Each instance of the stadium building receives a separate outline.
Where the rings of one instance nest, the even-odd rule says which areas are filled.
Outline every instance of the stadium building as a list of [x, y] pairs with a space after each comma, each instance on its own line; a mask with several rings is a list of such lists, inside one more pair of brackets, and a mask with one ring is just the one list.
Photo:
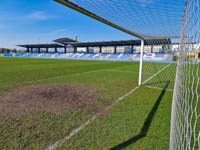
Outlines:
[[[53, 52], [58, 53], [56, 52], [69, 53], [76, 53], [80, 52], [91, 53], [131, 53], [140, 52], [140, 48], [141, 42], [140, 40], [133, 40], [115, 41], [111, 41], [91, 42], [79, 42], [75, 40], [68, 38], [61, 38], [53, 41], [55, 43], [49, 44], [31, 44], [19, 45], [17, 46], [23, 47], [27, 49], [27, 52], [35, 52], [39, 53], [44, 52]], [[164, 39], [161, 43], [159, 39], [156, 40], [150, 40], [145, 42], [145, 52], [149, 52], [151, 53], [156, 52], [160, 52], [164, 51], [163, 43], [165, 45], [170, 45], [172, 40], [168, 39]]]
[[[110, 41], [86, 42], [80, 42], [76, 39], [66, 38], [60, 38], [55, 40], [49, 44], [32, 44], [16, 45], [27, 50], [21, 53], [2, 51], [0, 55], [2, 57], [18, 57], [41, 58], [74, 59], [87, 60], [95, 60], [128, 61], [140, 61], [141, 40], [132, 40]], [[178, 53], [176, 53], [179, 49], [179, 43], [172, 43], [171, 39], [149, 39], [144, 41], [144, 60], [150, 61], [172, 61], [176, 60]], [[198, 62], [200, 61], [200, 53], [199, 44], [195, 44], [196, 50], [194, 53], [190, 53], [190, 57], [195, 58], [195, 61]]]
[[[93, 60], [100, 60], [123, 61], [139, 61], [140, 57], [141, 41], [139, 40], [132, 40], [110, 41], [88, 42], [80, 42], [75, 39], [75, 40], [68, 38], [62, 38], [54, 40], [52, 44], [31, 44], [17, 45], [20, 47], [26, 48], [26, 53], [4, 53], [0, 56], [15, 57], [20, 57], [43, 58], [50, 58], [70, 59]], [[171, 49], [173, 44], [172, 44], [170, 39], [149, 39], [144, 41], [144, 60], [153, 60], [158, 61], [173, 60], [173, 54], [172, 54], [174, 50]], [[169, 48], [171, 52], [169, 53]]]

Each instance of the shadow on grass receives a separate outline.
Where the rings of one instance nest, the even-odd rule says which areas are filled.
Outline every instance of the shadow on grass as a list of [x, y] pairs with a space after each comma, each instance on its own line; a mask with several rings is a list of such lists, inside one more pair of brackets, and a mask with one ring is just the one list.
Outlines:
[[151, 111], [143, 124], [143, 125], [142, 129], [141, 129], [139, 134], [134, 137], [133, 137], [130, 139], [110, 149], [111, 150], [120, 150], [125, 148], [134, 143], [143, 138], [147, 135], [149, 128], [153, 120], [155, 114], [157, 110], [164, 95], [170, 83], [170, 81], [166, 81], [165, 87], [163, 89], [161, 93], [156, 101], [156, 102], [153, 107]]

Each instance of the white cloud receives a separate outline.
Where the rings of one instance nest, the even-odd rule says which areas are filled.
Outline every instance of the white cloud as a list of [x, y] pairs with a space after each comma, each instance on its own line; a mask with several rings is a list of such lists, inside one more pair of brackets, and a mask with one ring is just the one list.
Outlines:
[[49, 39], [49, 42], [51, 42], [51, 41], [56, 39], [57, 38], [69, 36], [67, 37], [72, 37], [74, 36], [74, 32], [73, 34], [70, 30], [68, 30], [65, 28], [59, 28], [61, 29], [57, 28], [59, 29], [52, 29], [48, 31], [41, 33], [40, 33], [36, 35], [42, 39]]
[[55, 35], [65, 33], [69, 31], [66, 29], [55, 29], [57, 30], [54, 30], [48, 34], [52, 35]]
[[68, 30], [65, 28], [59, 28], [57, 29], [52, 29], [46, 32], [44, 32], [37, 35], [42, 36], [61, 36], [66, 35], [64, 36], [68, 35], [71, 35], [72, 34], [70, 30]]
[[51, 18], [51, 16], [49, 16], [43, 11], [38, 11], [34, 12], [28, 15], [28, 18], [34, 20], [47, 20]]
[[154, 2], [156, 1], [154, 0], [137, 0], [140, 4], [141, 2], [141, 6], [144, 7], [148, 6], [149, 5]]

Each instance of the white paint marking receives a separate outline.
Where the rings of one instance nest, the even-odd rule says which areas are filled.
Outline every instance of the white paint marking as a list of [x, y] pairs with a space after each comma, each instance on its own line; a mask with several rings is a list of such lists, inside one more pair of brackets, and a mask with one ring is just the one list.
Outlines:
[[[163, 90], [163, 88], [153, 87], [154, 86], [145, 85], [145, 87], [156, 89], [161, 90]], [[173, 89], [164, 89], [168, 91], [173, 91]]]
[[147, 83], [149, 81], [163, 71], [171, 65], [172, 64], [169, 64], [162, 69], [153, 75], [142, 83], [143, 84]]
[[[107, 69], [109, 70], [104, 70], [107, 71], [119, 72], [126, 73], [126, 72], [129, 73], [133, 73], [138, 74], [140, 72], [132, 71], [127, 71], [119, 70]], [[151, 73], [142, 73], [145, 74], [153, 74]]]
[[96, 71], [91, 71], [79, 73], [72, 74], [64, 76], [53, 77], [51, 78], [37, 80], [33, 80], [20, 83], [11, 83], [8, 85], [3, 86], [1, 87], [13, 86], [13, 84], [16, 85], [22, 85], [28, 83], [40, 82], [41, 81], [52, 80], [62, 78], [74, 76], [78, 76], [84, 74], [92, 73], [97, 72], [106, 71], [104, 70], [94, 70]]
[[138, 74], [138, 72], [130, 71], [125, 71], [119, 70], [107, 69], [109, 70], [104, 70], [107, 71], [116, 72], [129, 73], [134, 73]]
[[55, 79], [63, 78], [68, 77], [75, 76], [79, 76], [79, 75], [91, 73], [105, 71], [103, 70], [94, 70], [96, 71], [91, 71], [79, 73], [72, 74], [64, 76], [55, 77], [46, 79], [37, 80], [25, 82], [26, 83], [30, 83], [35, 82], [48, 80]]
[[[91, 123], [99, 116], [103, 113], [102, 112], [100, 113], [99, 113], [95, 115], [84, 123], [79, 126], [79, 127], [73, 130], [72, 131], [69, 135], [65, 136], [64, 138], [57, 141], [57, 142], [50, 146], [46, 149], [44, 150], [54, 150], [58, 147], [64, 144], [64, 142], [65, 142], [75, 135], [76, 134], [80, 132], [80, 131], [84, 129]], [[136, 87], [124, 95], [120, 97], [111, 105], [109, 105], [108, 108], [107, 106], [103, 112], [106, 110], [108, 110], [115, 105], [131, 94], [139, 88], [141, 86], [138, 86]]]
[[68, 136], [66, 136], [62, 139], [58, 141], [54, 144], [48, 147], [46, 150], [54, 150], [59, 146], [64, 144], [64, 142], [68, 140], [72, 137], [77, 133], [83, 129], [96, 119], [97, 115], [94, 115], [92, 118], [85, 122], [86, 123], [80, 124], [82, 125], [72, 131]]
[[[15, 83], [17, 82], [11, 83], [7, 83], [9, 85], [0, 86], [2, 87], [6, 87], [16, 85], [22, 85], [28, 83], [40, 82], [41, 81], [52, 80], [62, 78], [73, 76], [78, 76], [84, 74], [92, 73], [97, 72], [109, 71], [127, 73], [125, 72], [130, 73], [136, 73], [136, 74], [139, 72], [129, 71], [124, 71], [116, 70], [112, 70], [108, 69], [110, 70], [98, 70], [85, 72], [72, 74], [64, 76], [53, 77], [51, 78], [37, 80], [33, 80], [20, 83]], [[4, 84], [5, 84], [5, 83], [1, 83]]]

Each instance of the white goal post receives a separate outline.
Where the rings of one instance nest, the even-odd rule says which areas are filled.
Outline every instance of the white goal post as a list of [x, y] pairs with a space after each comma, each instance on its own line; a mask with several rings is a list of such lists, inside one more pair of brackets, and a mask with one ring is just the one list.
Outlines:
[[140, 60], [139, 73], [138, 85], [141, 85], [142, 83], [142, 71], [143, 63], [143, 59], [144, 45], [144, 41], [142, 38], [141, 43], [140, 56]]

